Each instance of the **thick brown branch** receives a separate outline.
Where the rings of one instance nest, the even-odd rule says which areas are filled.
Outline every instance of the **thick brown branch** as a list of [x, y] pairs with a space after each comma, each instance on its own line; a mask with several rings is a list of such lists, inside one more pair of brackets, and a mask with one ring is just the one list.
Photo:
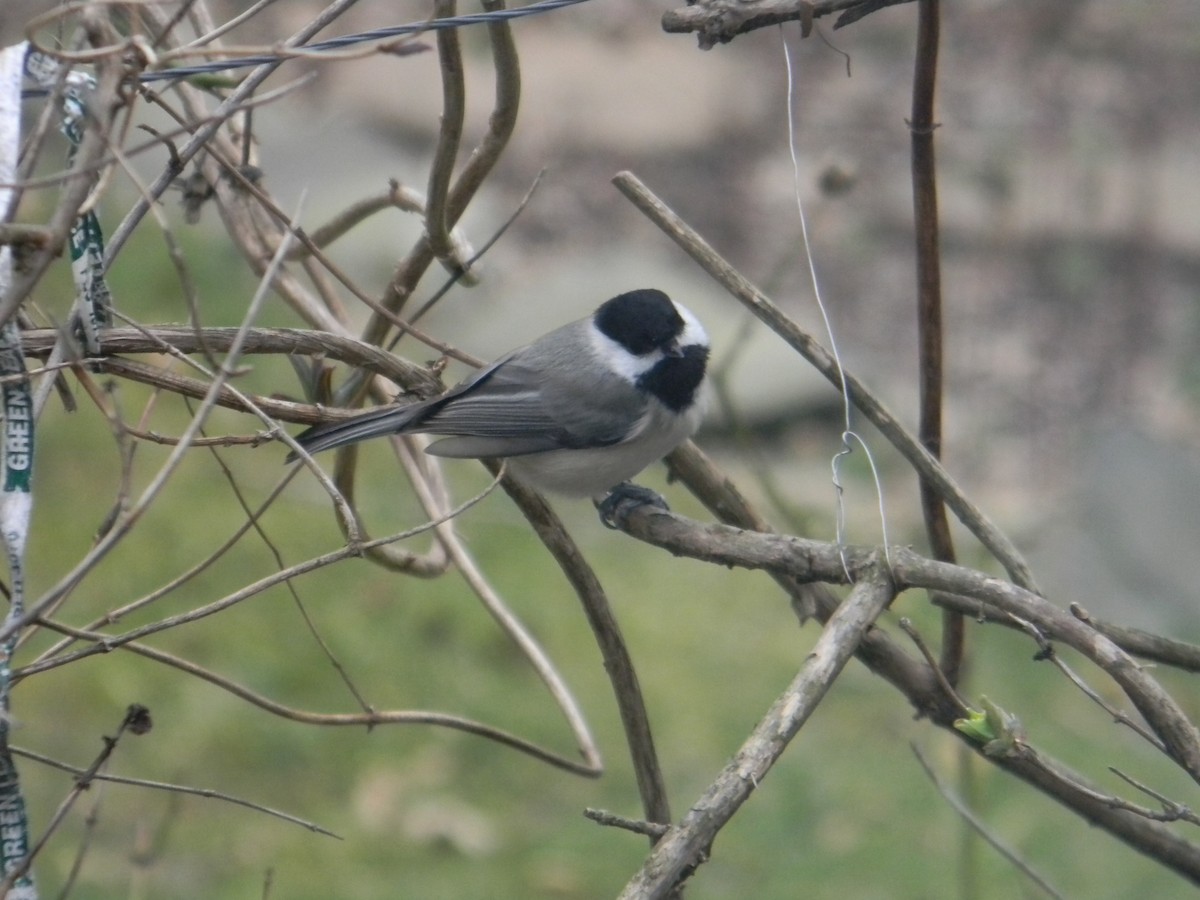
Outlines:
[[[1027, 621], [1049, 640], [1060, 640], [1084, 654], [1118, 683], [1166, 747], [1168, 755], [1200, 783], [1200, 733], [1166, 691], [1140, 665], [1106, 637], [1040, 595], [1004, 581], [967, 568], [924, 558], [905, 547], [892, 547], [888, 553], [893, 578], [900, 589], [915, 587], [958, 595], [978, 601], [985, 610]], [[872, 570], [873, 551], [859, 547], [847, 547], [790, 536], [757, 533], [722, 525], [696, 522], [667, 512], [639, 507], [618, 523], [630, 534], [674, 553], [724, 565], [786, 573], [800, 580], [841, 584], [867, 576]]]
[[[1016, 586], [961, 567], [922, 558], [906, 548], [890, 548], [891, 572], [897, 588], [922, 587], [973, 599], [981, 611], [1003, 616], [1018, 616], [1035, 625], [1046, 637], [1063, 641], [1088, 656], [1118, 682], [1167, 747], [1169, 754], [1197, 779], [1200, 736], [1175, 703], [1145, 671], [1104, 636], [1038, 595]], [[622, 528], [632, 535], [674, 553], [721, 564], [785, 573], [796, 579], [846, 583], [845, 567], [856, 580], [876, 575], [877, 555], [863, 548], [849, 548], [787, 536], [753, 533], [726, 526], [691, 521], [667, 512], [643, 507], [618, 520]], [[1054, 798], [1073, 812], [1196, 883], [1200, 883], [1200, 847], [1175, 835], [1166, 825], [1105, 801], [1102, 793], [1087, 787], [1087, 779], [1025, 745], [1006, 756], [980, 755]], [[875, 669], [911, 699], [943, 696], [935, 686], [906, 681], [903, 668]], [[959, 714], [954, 705], [929, 701], [918, 706], [933, 723], [966, 740], [953, 726]], [[874, 628], [863, 637], [863, 645], [882, 636]], [[695, 860], [690, 845], [683, 853], [683, 866]]]

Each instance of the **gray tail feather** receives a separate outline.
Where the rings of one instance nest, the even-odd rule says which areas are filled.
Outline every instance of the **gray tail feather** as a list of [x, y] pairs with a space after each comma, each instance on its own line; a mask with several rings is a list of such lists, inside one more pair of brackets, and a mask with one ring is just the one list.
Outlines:
[[[314, 426], [297, 435], [295, 439], [308, 453], [312, 454], [379, 436], [402, 432], [417, 419], [424, 408], [423, 403], [400, 407], [388, 406], [376, 408], [345, 420]], [[292, 451], [286, 458], [286, 462], [293, 462], [299, 457]]]

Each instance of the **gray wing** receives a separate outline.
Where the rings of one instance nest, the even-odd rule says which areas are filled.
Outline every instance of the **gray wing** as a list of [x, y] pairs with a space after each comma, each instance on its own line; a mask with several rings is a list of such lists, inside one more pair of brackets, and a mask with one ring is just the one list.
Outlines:
[[558, 342], [559, 331], [497, 362], [451, 394], [412, 430], [451, 436], [428, 448], [435, 455], [461, 457], [515, 456], [557, 449], [607, 446], [623, 440], [638, 425], [646, 400], [640, 391], [623, 381], [598, 383], [597, 372], [576, 350], [580, 342]]
[[591, 358], [585, 320], [565, 325], [528, 346], [507, 355], [439, 397], [406, 406], [376, 408], [344, 421], [313, 427], [296, 438], [311, 453], [383, 435], [399, 433], [427, 433], [448, 436], [430, 446], [429, 452], [439, 456], [472, 458], [514, 456], [565, 448], [601, 447], [617, 443], [634, 431], [640, 422], [647, 400], [639, 390], [620, 379], [597, 379], [603, 371]]

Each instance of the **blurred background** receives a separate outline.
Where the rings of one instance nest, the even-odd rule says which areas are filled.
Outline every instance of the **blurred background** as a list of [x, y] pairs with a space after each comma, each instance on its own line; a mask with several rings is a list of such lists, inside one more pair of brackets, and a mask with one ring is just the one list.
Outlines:
[[[1200, 594], [1188, 567], [1200, 504], [1200, 116], [1200, 21], [1191, 2], [978, 0], [943, 4], [937, 143], [948, 349], [945, 463], [962, 486], [1029, 554], [1051, 599], [1184, 639], [1200, 639]], [[797, 29], [765, 29], [702, 53], [691, 36], [662, 33], [663, 2], [595, 0], [514, 24], [524, 83], [519, 124], [507, 152], [461, 224], [478, 246], [505, 223], [543, 169], [529, 204], [483, 260], [480, 285], [455, 288], [424, 321], [425, 329], [487, 359], [632, 287], [657, 286], [689, 305], [711, 331], [719, 389], [700, 441], [782, 530], [832, 540], [836, 502], [828, 471], [842, 425], [837, 394], [658, 233], [609, 183], [630, 169], [805, 327], [821, 335], [794, 199], [803, 198], [820, 286], [844, 361], [907, 423], [915, 423], [915, 296], [908, 128], [916, 5], [904, 4], [801, 42]], [[614, 897], [645, 854], [645, 841], [583, 820], [584, 806], [636, 816], [640, 808], [606, 677], [574, 595], [508, 501], [496, 494], [459, 521], [471, 550], [577, 691], [608, 764], [602, 780], [581, 780], [467, 735], [427, 727], [324, 730], [274, 718], [203, 682], [125, 653], [97, 656], [28, 678], [14, 694], [15, 743], [84, 766], [133, 701], [150, 706], [156, 729], [121, 742], [113, 772], [222, 790], [321, 824], [339, 841], [219, 801], [97, 785], [52, 844], [36, 870], [49, 897], [87, 845], [77, 897]], [[960, 757], [958, 744], [916, 721], [896, 691], [853, 663], [780, 764], [720, 838], [687, 893], [695, 898], [1021, 897], [1033, 891], [1012, 867], [965, 833], [905, 746], [914, 741], [998, 833], [1068, 897], [1188, 896], [1186, 884], [983, 764]], [[687, 809], [794, 674], [819, 630], [802, 628], [769, 578], [672, 558], [599, 526], [588, 503], [556, 502], [609, 590], [637, 663], [677, 817]], [[531, 672], [453, 573], [433, 581], [404, 580], [356, 559], [294, 581], [321, 635], [375, 708], [438, 709], [473, 716], [570, 753], [570, 737]], [[311, 71], [314, 81], [253, 114], [263, 184], [311, 230], [393, 178], [423, 191], [442, 107], [436, 53], [287, 63], [266, 88]], [[280, 446], [194, 451], [137, 529], [72, 598], [63, 617], [80, 625], [198, 565], [246, 520], [234, 483], [254, 509], [282, 476]], [[1016, 634], [974, 628], [966, 696], [987, 695], [1022, 718], [1033, 742], [1117, 792], [1113, 764], [1186, 803], [1187, 779], [1089, 705]], [[331, 712], [355, 707], [282, 587], [153, 641], [294, 707]], [[53, 402], [40, 428], [30, 596], [50, 588], [86, 551], [113, 503], [121, 463], [107, 423], [90, 403], [71, 415]], [[342, 544], [326, 493], [303, 474], [248, 538], [118, 631], [211, 601], [263, 576]], [[237, 325], [256, 285], [211, 207], [191, 226], [172, 194], [162, 208], [184, 247], [207, 325]], [[109, 273], [117, 308], [145, 325], [186, 320], [178, 281], [155, 226], [145, 223]], [[379, 292], [422, 227], [419, 218], [386, 210], [327, 249], [359, 283]], [[422, 517], [381, 446], [365, 449], [360, 508], [374, 534], [399, 531]], [[882, 472], [889, 537], [925, 549], [911, 471], [864, 425]], [[189, 418], [182, 401], [119, 382], [110, 395], [128, 418], [163, 434], [178, 434]], [[485, 36], [467, 29], [468, 142], [484, 133], [493, 86]], [[321, 4], [289, 0], [248, 21], [228, 42], [271, 45], [310, 19]], [[852, 458], [846, 504], [852, 542], [879, 541], [878, 505], [861, 452]], [[332, 30], [349, 33], [428, 17], [429, 3], [362, 0]], [[36, 830], [70, 787], [69, 777], [23, 761], [22, 775]], [[265, 394], [301, 394], [287, 361], [257, 359], [238, 385]], [[65, 319], [71, 283], [65, 264], [36, 296], [48, 319]], [[118, 178], [99, 211], [113, 229], [137, 194], [129, 178]], [[798, 181], [789, 158], [784, 40], [792, 51]], [[657, 467], [643, 478], [684, 514], [704, 515]], [[140, 489], [171, 448], [139, 443], [132, 481]], [[486, 486], [483, 470], [466, 463], [449, 467], [456, 498]], [[1156, 672], [1192, 714], [1200, 712], [1194, 688], [1175, 672]], [[937, 615], [906, 595], [895, 609], [936, 635]], [[249, 416], [219, 412], [213, 433], [254, 433]], [[55, 197], [31, 194], [21, 218], [40, 222]], [[290, 310], [269, 303], [261, 324], [299, 326]], [[159, 149], [133, 159], [143, 178], [162, 170]], [[958, 534], [963, 562], [990, 565], [972, 541]], [[423, 363], [436, 354], [407, 339], [396, 352]], [[212, 2], [215, 19], [229, 19], [243, 4]], [[431, 293], [446, 277], [435, 268], [421, 288]]]

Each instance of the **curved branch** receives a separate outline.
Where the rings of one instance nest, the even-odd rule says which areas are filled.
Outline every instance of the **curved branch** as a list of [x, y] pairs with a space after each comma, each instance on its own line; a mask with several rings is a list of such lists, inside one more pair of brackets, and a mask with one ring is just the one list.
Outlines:
[[[443, 109], [438, 137], [430, 170], [425, 218], [426, 238], [431, 252], [435, 257], [448, 258], [451, 250], [449, 232], [453, 221], [448, 202], [454, 167], [461, 144], [465, 117], [466, 93], [460, 40], [457, 29], [444, 29], [437, 32], [436, 38], [441, 74]], [[457, 7], [456, 0], [436, 0], [434, 14], [438, 18], [454, 17]]]
[[[639, 681], [625, 641], [603, 587], [559, 518], [540, 495], [509, 477], [505, 477], [501, 483], [560, 567], [578, 596], [601, 653], [622, 721], [646, 818], [653, 823], [665, 824], [671, 821], [668, 798]], [[498, 471], [494, 465], [488, 465], [493, 472]]]
[[[495, 70], [495, 98], [488, 131], [468, 159], [455, 183], [448, 199], [449, 224], [453, 225], [460, 219], [468, 204], [493, 168], [506, 147], [516, 125], [521, 92], [521, 79], [519, 61], [510, 25], [504, 20], [492, 20], [488, 25]], [[487, 12], [505, 9], [504, 0], [483, 0], [482, 5]]]
[[[446, 198], [445, 226], [452, 229], [505, 148], [515, 126], [521, 89], [519, 63], [509, 24], [499, 19], [488, 24], [495, 68], [496, 94], [488, 132], [467, 162]], [[428, 238], [417, 242], [397, 267], [383, 299], [382, 308], [393, 313], [408, 299], [435, 256]], [[387, 316], [377, 310], [363, 332], [363, 340], [381, 344], [390, 324]], [[489, 11], [503, 8], [503, 0], [485, 0], [482, 7]], [[431, 209], [436, 202], [431, 190], [428, 204]]]
[[[288, 706], [180, 657], [137, 642], [129, 642], [121, 645], [125, 650], [167, 665], [203, 680], [271, 714], [304, 724], [327, 727], [362, 727], [371, 728], [381, 725], [434, 725], [473, 734], [504, 745], [563, 770], [588, 777], [597, 777], [603, 772], [598, 766], [569, 759], [501, 729], [464, 717], [442, 712], [419, 710], [374, 710], [358, 713], [320, 713]], [[47, 621], [46, 626], [78, 639], [105, 644], [108, 635], [71, 628]]]

